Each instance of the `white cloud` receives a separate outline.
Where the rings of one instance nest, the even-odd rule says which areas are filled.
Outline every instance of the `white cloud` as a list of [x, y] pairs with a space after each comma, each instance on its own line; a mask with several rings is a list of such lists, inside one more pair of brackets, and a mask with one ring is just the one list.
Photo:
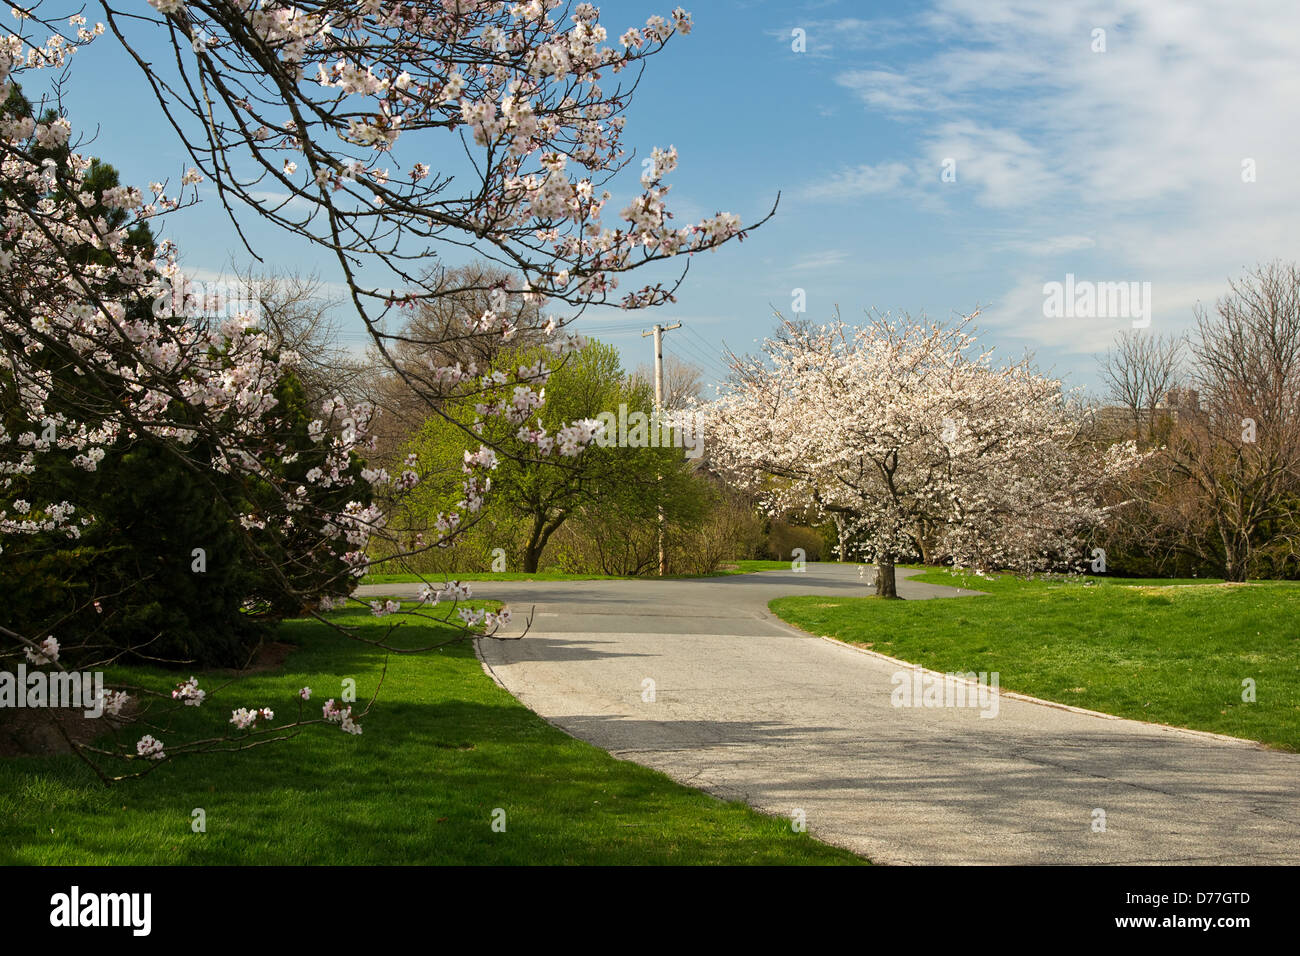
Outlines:
[[1112, 318], [1049, 318], [1044, 316], [1044, 282], [1063, 280], [1063, 275], [1045, 274], [1021, 275], [1006, 292], [985, 308], [978, 320], [981, 328], [996, 332], [999, 341], [1054, 348], [1073, 354], [1091, 354], [1103, 352], [1121, 329], [1131, 328], [1131, 320]]
[[892, 111], [905, 112], [941, 109], [951, 105], [951, 100], [933, 86], [914, 81], [900, 74], [882, 70], [855, 70], [840, 74], [835, 80], [838, 84], [849, 89], [869, 107]]
[[910, 166], [897, 162], [885, 162], [876, 165], [864, 164], [843, 169], [816, 182], [805, 185], [799, 192], [800, 196], [807, 199], [823, 199], [846, 200], [898, 191], [911, 174]]
[[[1300, 231], [1294, 228], [1295, 209], [1300, 208], [1300, 178], [1291, 173], [1300, 150], [1300, 125], [1291, 121], [1300, 105], [1300, 76], [1294, 68], [1294, 38], [1300, 34], [1300, 4], [1279, 0], [1101, 0], [1082, 4], [1046, 4], [1038, 0], [937, 0], [927, 12], [914, 16], [909, 46], [898, 51], [898, 60], [846, 71], [837, 79], [864, 102], [871, 113], [896, 118], [911, 142], [915, 160], [848, 169], [806, 191], [829, 198], [880, 193], [903, 182], [903, 170], [913, 164], [922, 183], [937, 182], [942, 158], [957, 159], [957, 183], [924, 191], [956, 218], [967, 217], [981, 228], [1014, 225], [1013, 238], [990, 251], [1065, 258], [1061, 272], [1106, 272], [1097, 279], [1136, 278], [1153, 283], [1157, 314], [1179, 328], [1189, 324], [1194, 303], [1223, 293], [1226, 279], [1263, 259], [1300, 259]], [[1104, 344], [1114, 331], [1042, 318], [1042, 278], [1016, 263], [1015, 276], [989, 318], [1029, 340], [1079, 353]], [[1092, 52], [1093, 29], [1106, 30], [1106, 52]], [[1242, 162], [1253, 159], [1258, 181], [1242, 182]]]
[[1017, 207], [1040, 201], [1055, 192], [1054, 175], [1048, 158], [1040, 147], [1028, 141], [1014, 130], [983, 125], [969, 120], [956, 120], [941, 124], [931, 136], [926, 149], [928, 164], [934, 171], [934, 179], [939, 180], [939, 171], [951, 162], [955, 175], [955, 184], [973, 184], [978, 190], [977, 202], [992, 207]]
[[1008, 251], [1026, 255], [1048, 257], [1094, 247], [1096, 243], [1092, 237], [1084, 235], [1048, 235], [1025, 238], [1007, 239], [996, 244], [994, 248], [999, 251]]
[[[1117, 333], [1132, 328], [1132, 319], [1109, 317], [1084, 318], [1076, 317], [1050, 318], [1044, 315], [1044, 283], [1065, 281], [1065, 270], [1054, 269], [1020, 274], [1008, 290], [983, 310], [979, 320], [980, 327], [996, 332], [1000, 341], [1052, 348], [1066, 355], [1082, 356], [1100, 354], [1112, 344]], [[1106, 282], [1151, 282], [1151, 332], [1179, 334], [1190, 327], [1198, 304], [1212, 311], [1217, 300], [1226, 290], [1223, 282], [1154, 279], [1138, 270], [1124, 272], [1090, 269], [1076, 276], [1077, 281]]]
[[859, 48], [896, 42], [906, 25], [900, 20], [883, 18], [865, 19], [853, 17], [840, 17], [842, 18], [814, 22], [810, 28], [815, 32], [824, 33], [834, 37], [846, 46]]
[[[798, 28], [804, 31], [805, 51], [802, 55], [817, 59], [827, 59], [844, 50], [859, 51], [889, 47], [906, 38], [908, 24], [902, 20], [882, 18], [868, 20], [854, 17], [842, 17], [831, 19], [792, 19], [787, 27], [763, 31], [788, 49], [792, 39], [792, 30]], [[805, 5], [805, 12], [811, 12], [811, 8]], [[821, 4], [813, 6], [828, 6], [832, 4]]]
[[849, 257], [846, 251], [838, 249], [831, 249], [823, 251], [808, 253], [791, 263], [787, 271], [797, 273], [801, 273], [835, 267], [841, 265], [847, 261]]

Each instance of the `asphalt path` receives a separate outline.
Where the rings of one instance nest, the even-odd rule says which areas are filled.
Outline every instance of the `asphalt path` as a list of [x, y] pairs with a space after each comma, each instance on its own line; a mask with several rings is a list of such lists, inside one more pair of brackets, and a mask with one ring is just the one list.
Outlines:
[[[531, 625], [522, 640], [479, 640], [479, 655], [488, 673], [529, 708], [572, 735], [710, 793], [805, 824], [815, 837], [889, 864], [1300, 864], [1300, 755], [1267, 750], [1251, 742], [1106, 716], [1002, 692], [995, 699], [957, 692], [948, 706], [897, 706], [904, 680], [918, 690], [936, 675], [888, 657], [788, 627], [766, 609], [771, 598], [791, 595], [861, 596], [869, 592], [854, 566], [809, 564], [804, 572], [783, 571], [705, 579], [524, 582], [474, 582], [474, 597], [506, 601], [519, 624], [531, 612]], [[915, 582], [900, 568], [899, 593], [909, 599], [982, 600], [978, 593]], [[415, 584], [361, 587], [357, 596], [414, 596]]]

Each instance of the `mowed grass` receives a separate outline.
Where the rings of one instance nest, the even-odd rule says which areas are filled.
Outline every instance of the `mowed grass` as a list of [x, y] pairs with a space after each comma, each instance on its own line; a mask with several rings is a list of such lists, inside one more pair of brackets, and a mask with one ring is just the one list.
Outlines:
[[548, 571], [534, 573], [514, 572], [429, 572], [422, 575], [413, 573], [370, 573], [361, 578], [360, 584], [420, 583], [424, 581], [434, 584], [439, 584], [445, 580], [468, 581], [558, 581], [620, 579], [622, 576], [587, 574], [570, 574]]
[[[1282, 749], [1300, 751], [1300, 585], [1291, 582], [1236, 585], [1202, 581], [1098, 579], [1024, 579], [1004, 574], [991, 579], [933, 570], [912, 579], [988, 591], [985, 596], [923, 601], [884, 601], [873, 598], [792, 597], [771, 601], [772, 612], [804, 630], [854, 643], [941, 672], [998, 671], [1003, 689], [1116, 715], [1251, 739]], [[1243, 702], [1244, 679], [1254, 679], [1256, 701]]]
[[[416, 655], [391, 655], [378, 702], [362, 723], [362, 736], [348, 736], [332, 725], [309, 727], [293, 740], [235, 754], [207, 754], [180, 759], [143, 778], [104, 788], [74, 756], [0, 759], [0, 863], [36, 864], [854, 864], [866, 861], [793, 831], [789, 820], [759, 815], [741, 804], [723, 802], [567, 736], [526, 709], [484, 675], [471, 647], [463, 643]], [[297, 713], [296, 691], [312, 686], [311, 716], [352, 677], [363, 707], [384, 670], [385, 652], [342, 637], [318, 621], [296, 620], [281, 625], [280, 639], [298, 645], [279, 671], [247, 675], [197, 708], [184, 708], [175, 739], [223, 733], [233, 707], [271, 706], [280, 721]], [[439, 625], [406, 623], [391, 641], [407, 648], [433, 643], [449, 633]], [[165, 689], [188, 675], [134, 669], [114, 676]], [[338, 613], [336, 619], [379, 637], [387, 623], [365, 614]], [[191, 832], [192, 810], [206, 812], [206, 833]], [[493, 811], [504, 810], [505, 832], [492, 831]], [[200, 685], [211, 690], [219, 680], [200, 675]], [[142, 731], [128, 727], [127, 739], [134, 741]]]
[[768, 571], [792, 571], [792, 561], [756, 560], [738, 560], [730, 563], [728, 567], [717, 573], [722, 574], [744, 574]]
[[[422, 575], [411, 573], [373, 573], [365, 575], [359, 583], [365, 585], [375, 584], [418, 583], [425, 581], [436, 584], [444, 580], [473, 581], [566, 581], [589, 580], [629, 580], [644, 579], [655, 575], [638, 576], [625, 575], [575, 574], [552, 571], [540, 571], [535, 573], [513, 572], [432, 572]], [[685, 579], [743, 574], [772, 570], [791, 570], [791, 561], [750, 560], [732, 561], [710, 575], [667, 575], [672, 579]]]

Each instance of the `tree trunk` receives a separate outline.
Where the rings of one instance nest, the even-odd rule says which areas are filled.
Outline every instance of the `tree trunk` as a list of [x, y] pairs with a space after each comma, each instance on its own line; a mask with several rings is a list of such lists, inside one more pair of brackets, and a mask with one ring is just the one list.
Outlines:
[[1239, 583], [1246, 583], [1250, 549], [1249, 540], [1234, 528], [1220, 530], [1220, 535], [1224, 548], [1224, 582]]
[[1226, 582], [1237, 583], [1246, 583], [1249, 560], [1247, 548], [1234, 546], [1225, 554], [1225, 571], [1224, 578]]
[[528, 541], [525, 547], [523, 557], [523, 573], [537, 573], [541, 554], [547, 537], [543, 535], [544, 525], [544, 520], [540, 515], [534, 518], [534, 524]]
[[531, 542], [525, 550], [523, 558], [523, 573], [537, 573], [540, 557], [540, 548], [536, 548]]
[[538, 566], [546, 545], [552, 535], [564, 522], [567, 518], [567, 512], [562, 512], [548, 525], [541, 516], [535, 520], [532, 534], [524, 552], [524, 565], [523, 572], [528, 573], [534, 573], [538, 572]]
[[877, 566], [876, 581], [876, 595], [882, 598], [899, 599], [896, 588], [895, 568], [894, 559], [879, 559]]

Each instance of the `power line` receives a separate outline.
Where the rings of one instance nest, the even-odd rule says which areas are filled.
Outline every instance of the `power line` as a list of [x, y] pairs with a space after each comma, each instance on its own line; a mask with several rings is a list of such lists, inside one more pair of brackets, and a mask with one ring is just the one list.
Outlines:
[[703, 362], [697, 355], [678, 352], [674, 348], [666, 347], [667, 353], [685, 365], [697, 368], [709, 378], [714, 378], [721, 382], [725, 377], [721, 375], [718, 368], [711, 364]]
[[[715, 362], [722, 368], [727, 370], [727, 374], [730, 374], [730, 367], [725, 357], [725, 349], [716, 349], [716, 353]], [[694, 335], [695, 340], [707, 351], [715, 349], [715, 347], [709, 343], [700, 335], [693, 330], [695, 329], [687, 328], [688, 334]]]
[[[709, 353], [709, 348], [706, 342], [704, 349], [688, 339], [679, 341], [679, 345], [688, 350], [692, 356], [692, 364], [699, 364], [705, 370], [711, 373], [720, 375], [721, 380], [726, 378], [726, 373], [721, 371], [724, 367], [720, 361]], [[689, 335], [693, 334], [693, 330], [687, 326], [686, 330]], [[704, 342], [696, 333], [694, 339]]]
[[710, 356], [695, 346], [691, 346], [692, 354], [696, 356], [697, 360], [703, 363], [704, 367], [716, 375], [721, 379], [725, 379], [728, 374], [725, 365], [715, 358]]

